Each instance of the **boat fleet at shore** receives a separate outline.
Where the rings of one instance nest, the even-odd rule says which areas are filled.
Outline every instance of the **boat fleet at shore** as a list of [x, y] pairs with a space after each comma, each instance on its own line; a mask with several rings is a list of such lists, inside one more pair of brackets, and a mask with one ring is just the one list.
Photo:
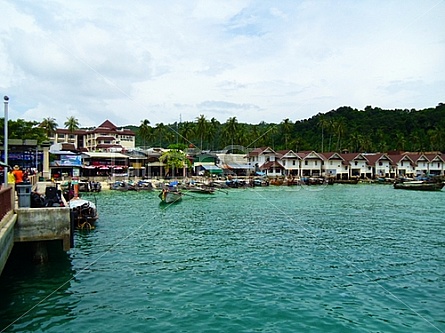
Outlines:
[[[267, 186], [305, 186], [332, 185], [337, 183], [346, 184], [369, 183], [372, 181], [355, 179], [342, 181], [319, 178], [279, 178], [269, 179], [264, 177], [260, 178], [247, 178], [240, 178], [220, 180], [210, 179], [192, 179], [181, 181], [176, 180], [172, 181], [159, 180], [117, 181], [108, 184], [110, 190], [121, 191], [159, 191], [158, 196], [160, 200], [160, 204], [170, 204], [180, 202], [184, 195], [212, 195], [219, 191], [228, 194], [228, 190], [232, 188], [249, 188]], [[61, 197], [63, 196], [71, 209], [74, 226], [78, 229], [94, 229], [98, 214], [96, 203], [73, 194], [73, 184], [70, 183], [66, 184], [61, 184], [61, 190], [56, 191], [57, 185], [53, 190], [49, 187], [46, 191], [46, 195], [36, 199], [44, 200], [37, 207], [49, 206], [43, 203], [51, 200], [55, 200], [54, 206], [60, 206], [62, 201]], [[394, 189], [398, 189], [420, 191], [441, 191], [445, 185], [445, 182], [441, 179], [432, 179], [428, 178], [416, 179], [410, 179], [406, 178], [397, 180], [389, 179], [379, 179], [371, 183], [392, 184]], [[100, 192], [105, 186], [100, 182], [93, 183], [89, 182], [90, 184], [78, 187], [79, 192]]]
[[297, 178], [291, 177], [287, 178], [275, 178], [269, 179], [265, 177], [256, 178], [244, 177], [246, 178], [223, 179], [216, 180], [214, 179], [189, 179], [181, 182], [177, 181], [150, 180], [130, 181], [117, 181], [109, 184], [110, 190], [125, 191], [159, 191], [159, 197], [163, 203], [171, 203], [180, 201], [184, 194], [206, 194], [210, 195], [218, 191], [224, 190], [232, 188], [248, 188], [262, 186], [312, 186], [323, 185], [346, 184], [371, 183], [392, 184], [395, 189], [400, 189], [426, 191], [439, 191], [444, 187], [445, 183], [442, 179], [431, 179], [427, 178], [421, 179], [411, 179], [407, 178], [394, 180], [395, 179], [380, 178], [375, 180], [355, 179], [341, 180], [317, 177], [313, 178]]

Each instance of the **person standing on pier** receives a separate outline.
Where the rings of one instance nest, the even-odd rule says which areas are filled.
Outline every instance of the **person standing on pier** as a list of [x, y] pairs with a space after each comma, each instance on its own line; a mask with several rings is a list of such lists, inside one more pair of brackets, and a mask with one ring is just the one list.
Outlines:
[[16, 180], [15, 176], [13, 172], [13, 168], [10, 166], [8, 166], [9, 171], [8, 172], [7, 177], [7, 181], [9, 186], [14, 187]]
[[23, 172], [18, 165], [15, 165], [12, 172], [15, 178], [15, 185], [21, 185], [19, 184], [23, 183], [23, 179], [24, 175]]

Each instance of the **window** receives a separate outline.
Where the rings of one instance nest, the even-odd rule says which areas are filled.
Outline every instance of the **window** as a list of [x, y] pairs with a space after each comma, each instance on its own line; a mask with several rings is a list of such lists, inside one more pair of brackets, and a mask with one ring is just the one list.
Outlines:
[[295, 166], [295, 162], [297, 161], [293, 160], [293, 164], [291, 165]]
[[307, 166], [308, 165], [308, 161], [306, 159], [305, 161], [305, 165]]
[[383, 162], [379, 161], [379, 166], [382, 166], [383, 164]]

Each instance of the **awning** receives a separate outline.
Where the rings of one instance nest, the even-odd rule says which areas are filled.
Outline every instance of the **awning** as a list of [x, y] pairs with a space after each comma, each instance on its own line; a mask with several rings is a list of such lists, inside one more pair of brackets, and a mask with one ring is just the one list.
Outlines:
[[254, 166], [247, 164], [226, 164], [226, 167], [229, 169], [237, 169], [250, 170], [254, 169]]
[[212, 174], [222, 174], [223, 172], [224, 171], [220, 168], [214, 165], [202, 165], [202, 169], [203, 168], [208, 171]]

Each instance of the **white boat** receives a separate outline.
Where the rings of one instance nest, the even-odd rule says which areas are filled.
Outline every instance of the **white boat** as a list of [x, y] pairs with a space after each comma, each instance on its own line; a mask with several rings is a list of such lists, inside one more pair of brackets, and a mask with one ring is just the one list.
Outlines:
[[96, 204], [88, 200], [82, 199], [78, 197], [72, 199], [68, 202], [74, 221], [75, 227], [79, 229], [95, 229], [95, 223], [98, 218]]

